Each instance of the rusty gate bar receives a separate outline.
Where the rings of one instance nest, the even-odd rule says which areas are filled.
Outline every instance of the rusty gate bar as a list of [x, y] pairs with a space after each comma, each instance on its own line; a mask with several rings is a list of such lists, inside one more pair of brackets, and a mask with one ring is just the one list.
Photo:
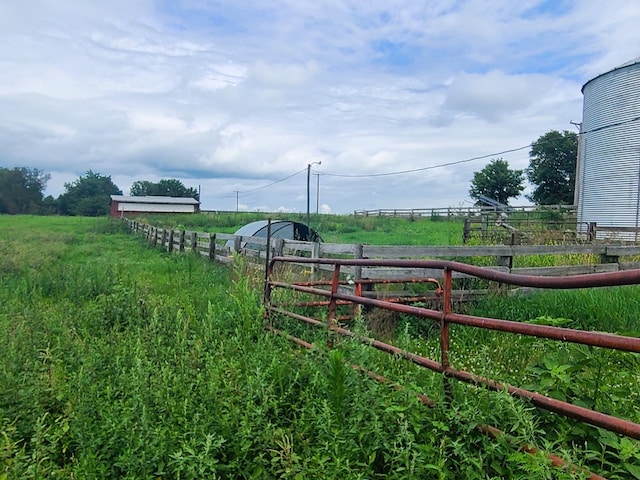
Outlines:
[[[607, 480], [606, 478], [575, 466], [568, 464], [560, 457], [551, 453], [544, 453], [554, 467], [569, 467], [573, 471], [581, 470], [588, 475], [587, 480]], [[363, 367], [356, 364], [351, 364], [351, 368], [366, 375], [370, 378], [384, 384], [388, 385], [395, 390], [402, 390], [403, 386], [393, 383], [387, 378]], [[315, 350], [315, 346], [308, 342], [269, 325], [265, 329], [310, 350]], [[508, 437], [503, 431], [493, 426], [484, 424], [476, 425], [477, 430], [492, 438]], [[436, 402], [424, 394], [420, 393], [416, 393], [416, 398], [425, 406], [432, 408], [436, 406]], [[517, 447], [523, 452], [534, 455], [540, 451], [535, 447], [525, 444]]]
[[[408, 360], [415, 364], [429, 369], [438, 373], [443, 373], [445, 377], [454, 378], [460, 381], [477, 386], [483, 386], [495, 391], [505, 391], [513, 396], [531, 401], [534, 405], [547, 410], [562, 414], [580, 421], [604, 428], [608, 430], [640, 440], [640, 425], [629, 421], [581, 407], [520, 388], [501, 384], [490, 379], [478, 376], [468, 372], [447, 367], [438, 362], [369, 337], [361, 336], [349, 330], [332, 324], [330, 330], [355, 339], [364, 344]], [[324, 323], [315, 319], [274, 307], [267, 307], [269, 311], [291, 317], [317, 327], [326, 327]], [[445, 378], [445, 399], [450, 403], [450, 391], [447, 391], [448, 386]]]
[[[448, 313], [447, 322], [492, 330], [550, 339], [637, 353], [640, 353], [640, 338], [593, 331], [576, 330], [560, 327], [533, 324], [453, 313]], [[444, 312], [407, 305], [403, 305], [381, 300], [340, 293], [336, 293], [332, 296], [337, 299], [385, 309], [429, 319], [440, 322]], [[326, 290], [272, 281], [270, 285], [327, 297], [332, 294]]]
[[482, 279], [519, 286], [552, 289], [569, 289], [640, 284], [640, 269], [559, 277], [546, 277], [506, 273], [453, 261], [442, 260], [364, 259], [339, 259], [296, 257], [287, 257], [277, 256], [270, 261], [271, 265], [278, 262], [307, 264], [314, 263], [329, 265], [354, 266], [368, 266], [435, 269], [443, 270], [448, 267], [453, 271], [470, 275]]
[[[334, 324], [330, 326], [330, 330], [345, 336], [355, 339], [364, 344], [385, 352], [401, 357], [415, 364], [429, 369], [438, 373], [442, 373], [442, 368], [440, 363], [436, 361], [399, 348], [381, 341], [369, 337], [361, 336], [347, 329], [338, 326]], [[266, 306], [268, 311], [291, 317], [317, 327], [326, 327], [326, 324], [318, 320], [278, 308]]]
[[451, 369], [443, 371], [445, 376], [450, 376], [466, 383], [474, 385], [481, 385], [495, 391], [506, 391], [513, 396], [529, 400], [533, 404], [544, 409], [570, 417], [580, 421], [640, 440], [640, 425], [633, 422], [565, 402], [517, 387], [504, 385], [489, 379], [477, 376], [468, 372]]
[[449, 322], [469, 326], [524, 335], [582, 344], [587, 345], [637, 353], [640, 353], [640, 338], [624, 336], [601, 332], [576, 330], [560, 327], [532, 324], [452, 313], [447, 318]]
[[[450, 335], [449, 323], [446, 316], [451, 313], [452, 304], [451, 300], [452, 280], [452, 270], [448, 268], [444, 268], [444, 290], [442, 310], [440, 321], [441, 366], [445, 373], [450, 367], [449, 357]], [[453, 396], [452, 387], [448, 377], [444, 374], [443, 379], [443, 384], [445, 399], [448, 405], [452, 404]]]
[[[275, 257], [268, 264], [269, 289], [278, 287], [321, 296], [329, 297], [329, 318], [326, 323], [273, 306], [270, 301], [265, 304], [265, 315], [272, 311], [358, 340], [375, 348], [401, 357], [418, 365], [443, 374], [444, 379], [445, 399], [450, 400], [449, 378], [498, 391], [505, 391], [513, 396], [525, 399], [538, 407], [636, 439], [640, 439], [640, 424], [581, 407], [520, 388], [501, 384], [493, 380], [452, 368], [449, 364], [449, 324], [454, 323], [462, 325], [565, 341], [633, 352], [640, 352], [640, 339], [609, 334], [568, 329], [564, 328], [457, 314], [451, 312], [452, 273], [456, 271], [492, 281], [514, 285], [542, 288], [568, 289], [640, 284], [640, 269], [626, 271], [563, 277], [540, 277], [508, 274], [451, 261], [427, 260], [313, 259], [298, 257]], [[433, 269], [442, 269], [444, 277], [444, 294], [442, 311], [438, 311], [347, 294], [338, 291], [340, 283], [340, 269], [342, 265], [401, 267]], [[334, 321], [337, 300], [349, 301], [356, 305], [368, 305], [430, 319], [440, 323], [441, 363], [371, 338], [361, 336], [340, 326]], [[333, 265], [334, 271], [331, 291], [271, 280], [275, 262], [292, 263], [316, 263]]]
[[340, 265], [335, 265], [332, 284], [331, 287], [329, 309], [327, 319], [327, 324], [329, 327], [331, 320], [332, 322], [335, 318], [337, 306], [337, 298], [334, 296], [338, 293], [338, 289], [340, 284]]

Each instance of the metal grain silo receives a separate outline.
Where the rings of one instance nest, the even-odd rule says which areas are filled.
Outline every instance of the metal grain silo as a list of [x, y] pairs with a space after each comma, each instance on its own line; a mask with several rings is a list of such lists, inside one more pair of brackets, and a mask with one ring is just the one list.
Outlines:
[[[640, 227], [640, 57], [589, 80], [582, 88], [584, 99], [576, 184], [576, 201], [580, 231], [585, 232], [587, 223], [595, 222], [602, 231], [597, 238], [607, 236], [606, 227]], [[638, 240], [638, 233], [616, 232], [615, 238], [627, 240]]]

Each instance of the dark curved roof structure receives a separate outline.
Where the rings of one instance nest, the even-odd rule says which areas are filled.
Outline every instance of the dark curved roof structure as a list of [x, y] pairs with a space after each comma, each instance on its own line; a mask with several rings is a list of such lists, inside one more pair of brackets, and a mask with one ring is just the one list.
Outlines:
[[[271, 221], [271, 237], [302, 241], [323, 242], [320, 236], [315, 230], [310, 228], [305, 224], [299, 222], [283, 220]], [[267, 235], [269, 220], [262, 220], [249, 223], [236, 231], [234, 235], [243, 236], [248, 236], [266, 238]], [[246, 245], [247, 242], [242, 242], [242, 248], [257, 248], [257, 246], [250, 245]], [[233, 241], [228, 241], [227, 245], [233, 247]]]

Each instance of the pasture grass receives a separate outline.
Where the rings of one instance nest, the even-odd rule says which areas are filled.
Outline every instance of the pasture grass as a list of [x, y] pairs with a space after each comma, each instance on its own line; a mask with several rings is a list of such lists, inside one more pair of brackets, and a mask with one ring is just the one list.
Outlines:
[[[311, 227], [319, 233], [325, 243], [352, 243], [378, 245], [461, 245], [463, 220], [454, 218], [439, 218], [368, 217], [348, 215], [320, 215], [312, 214], [310, 218]], [[164, 228], [182, 228], [206, 232], [233, 233], [246, 224], [259, 220], [288, 220], [306, 223], [306, 215], [296, 214], [234, 213], [208, 213], [191, 215], [148, 216], [135, 219], [141, 222]]]
[[[0, 359], [0, 479], [29, 478], [181, 478], [324, 478], [473, 479], [524, 478], [570, 479], [585, 478], [585, 471], [553, 468], [543, 452], [552, 450], [573, 464], [599, 468], [611, 478], [629, 478], [640, 459], [638, 443], [599, 431], [575, 432], [575, 424], [536, 414], [531, 407], [508, 396], [454, 384], [454, 401], [448, 409], [442, 401], [442, 377], [348, 339], [335, 339], [333, 350], [324, 349], [328, 335], [320, 329], [310, 330], [290, 322], [289, 328], [319, 345], [315, 352], [302, 351], [281, 337], [264, 332], [259, 275], [238, 261], [232, 270], [190, 254], [168, 254], [149, 246], [108, 219], [0, 216], [0, 344], [5, 347]], [[496, 337], [468, 334], [455, 332], [457, 359], [471, 370], [498, 360], [513, 365], [513, 380], [534, 382], [568, 397], [595, 401], [598, 406], [620, 405], [617, 382], [628, 388], [628, 377], [609, 377], [610, 367], [638, 373], [638, 362], [613, 356], [592, 360], [585, 353], [568, 347], [552, 356], [541, 355], [532, 362], [513, 362], [531, 351]], [[436, 332], [404, 320], [398, 327], [394, 342], [437, 359]], [[402, 383], [400, 391], [371, 381], [348, 366], [355, 362]], [[502, 427], [512, 438], [494, 441], [479, 433], [478, 426], [484, 423]], [[553, 302], [527, 306], [553, 319], [565, 314], [558, 298], [556, 310], [540, 308]], [[500, 316], [519, 311], [498, 302], [478, 307]], [[564, 367], [580, 360], [592, 376], [576, 382], [578, 374]], [[416, 393], [427, 393], [440, 403], [429, 410], [415, 400]], [[527, 455], [515, 446], [525, 444], [542, 446], [540, 454]], [[634, 327], [632, 310], [618, 328]], [[364, 320], [358, 320], [354, 329], [369, 336]], [[625, 303], [622, 298], [607, 305], [611, 309]], [[587, 448], [578, 448], [579, 439], [588, 441]], [[577, 299], [574, 308], [586, 300]]]

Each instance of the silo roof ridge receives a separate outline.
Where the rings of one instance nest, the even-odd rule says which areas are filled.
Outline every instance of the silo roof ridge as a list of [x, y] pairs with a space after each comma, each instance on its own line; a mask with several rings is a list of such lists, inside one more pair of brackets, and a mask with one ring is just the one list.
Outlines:
[[640, 63], [640, 57], [638, 57], [634, 59], [624, 63], [614, 68], [614, 70], [619, 68], [623, 68], [634, 64], [636, 63]]
[[599, 78], [609, 74], [618, 70], [620, 70], [640, 63], [640, 56], [634, 59], [624, 63], [624, 64], [620, 65], [598, 75], [594, 77], [589, 80], [582, 86], [581, 91], [583, 93], [586, 86], [593, 81]]

